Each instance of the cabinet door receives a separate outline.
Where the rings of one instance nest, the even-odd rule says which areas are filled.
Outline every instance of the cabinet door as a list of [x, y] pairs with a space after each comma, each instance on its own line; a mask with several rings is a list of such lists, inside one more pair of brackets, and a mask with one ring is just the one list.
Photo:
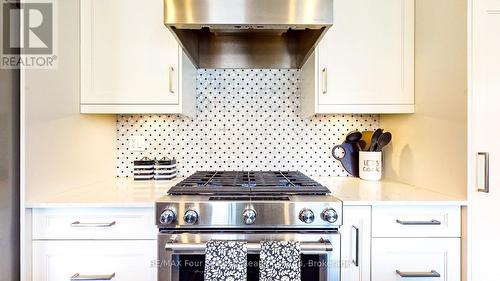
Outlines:
[[370, 235], [371, 227], [371, 207], [367, 206], [344, 206], [343, 219], [343, 224], [340, 230], [342, 235], [341, 250], [342, 259], [341, 272], [341, 279], [349, 281], [370, 281], [370, 259], [371, 239]]
[[497, 138], [500, 134], [500, 78], [500, 0], [472, 0], [470, 43], [469, 48], [470, 52], [469, 103], [469, 139], [470, 143], [469, 158], [469, 199], [471, 203], [468, 207], [469, 211], [469, 261], [471, 266], [469, 270], [469, 281], [488, 281], [499, 280], [497, 255], [500, 251], [500, 220], [492, 218], [500, 212], [500, 152]]
[[377, 113], [405, 111], [413, 111], [414, 97], [413, 91], [414, 23], [414, 0], [387, 0], [383, 1], [365, 0], [334, 0], [334, 23], [317, 48], [318, 62], [318, 109], [319, 113], [328, 113], [332, 110], [338, 112], [370, 112]]
[[144, 240], [88, 241], [83, 240], [79, 241], [33, 241], [33, 280], [40, 281], [55, 281], [68, 280], [77, 274], [96, 278], [92, 280], [106, 280], [114, 274], [113, 281], [154, 281], [157, 279], [156, 272], [156, 240]]
[[132, 0], [81, 0], [81, 104], [179, 104], [179, 89], [178, 84], [179, 46], [172, 34], [163, 24], [163, 0], [147, 0], [139, 2]]
[[431, 281], [460, 281], [460, 238], [376, 238], [372, 240], [372, 281], [387, 281], [408, 280]]

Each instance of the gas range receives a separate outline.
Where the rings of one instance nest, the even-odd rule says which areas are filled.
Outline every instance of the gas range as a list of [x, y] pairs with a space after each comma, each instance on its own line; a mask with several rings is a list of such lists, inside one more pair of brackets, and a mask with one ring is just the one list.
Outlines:
[[180, 182], [169, 190], [168, 194], [156, 202], [156, 211], [157, 225], [160, 230], [184, 229], [188, 230], [239, 229], [289, 229], [316, 230], [323, 229], [327, 230], [338, 229], [342, 223], [342, 202], [330, 193], [328, 189], [300, 172], [294, 171], [203, 171], [197, 172]]
[[[159, 229], [158, 240], [158, 256], [163, 266], [158, 267], [158, 281], [203, 280], [203, 264], [207, 242], [215, 240], [222, 241], [245, 241], [247, 249], [249, 265], [247, 268], [249, 279], [258, 279], [259, 268], [249, 264], [258, 264], [261, 241], [296, 241], [300, 243], [301, 263], [314, 265], [301, 273], [301, 280], [340, 281], [340, 234], [338, 230], [342, 223], [342, 202], [331, 194], [327, 188], [299, 172], [270, 171], [266, 172], [242, 171], [225, 172], [221, 171], [206, 171], [193, 174], [170, 189], [167, 195], [156, 202], [156, 223]], [[182, 266], [186, 264], [198, 264], [198, 266]], [[193, 263], [194, 259], [200, 263]]]

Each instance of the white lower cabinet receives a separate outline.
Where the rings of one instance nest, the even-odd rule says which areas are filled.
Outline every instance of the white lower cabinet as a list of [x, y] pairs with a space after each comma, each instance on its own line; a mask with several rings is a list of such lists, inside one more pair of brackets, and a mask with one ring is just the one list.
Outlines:
[[158, 233], [157, 227], [155, 226], [154, 211], [150, 208], [45, 208], [43, 209], [33, 209], [33, 240], [50, 239], [54, 240], [75, 239], [82, 239], [86, 240], [93, 239], [109, 239], [113, 240], [124, 239], [132, 240], [136, 239], [155, 240]]
[[461, 211], [459, 206], [414, 206], [410, 207], [406, 206], [375, 206], [373, 209], [373, 222], [372, 237], [394, 237], [398, 238], [407, 237], [430, 237], [460, 237], [461, 233]]
[[110, 241], [54, 240], [50, 241], [44, 240], [33, 241], [32, 247], [33, 257], [32, 281], [53, 281], [82, 280], [145, 281], [153, 281], [157, 280], [155, 263], [156, 257], [156, 240], [116, 240]]
[[341, 241], [341, 254], [342, 258], [341, 269], [341, 280], [346, 281], [370, 281], [370, 259], [371, 229], [371, 206], [344, 206], [343, 214], [343, 225], [340, 230], [342, 236]]
[[150, 208], [83, 208], [53, 208], [33, 209], [31, 256], [32, 260], [32, 277], [29, 281], [69, 281], [78, 280], [157, 281], [157, 242], [156, 237], [157, 233], [153, 218], [154, 210]]
[[460, 281], [460, 238], [374, 238], [372, 241], [372, 281], [414, 280], [425, 281]]
[[[74, 209], [55, 208], [51, 209], [33, 210], [32, 241], [32, 277], [29, 281], [60, 281], [83, 280], [144, 281], [157, 281], [157, 241], [152, 229], [154, 223], [151, 217], [154, 211], [148, 208], [80, 208]], [[341, 244], [341, 281], [399, 281], [403, 280], [436, 281], [460, 281], [461, 265], [461, 242], [460, 233], [455, 227], [461, 216], [450, 207], [426, 206], [401, 207], [379, 206], [344, 206]], [[386, 228], [392, 232], [382, 232]]]

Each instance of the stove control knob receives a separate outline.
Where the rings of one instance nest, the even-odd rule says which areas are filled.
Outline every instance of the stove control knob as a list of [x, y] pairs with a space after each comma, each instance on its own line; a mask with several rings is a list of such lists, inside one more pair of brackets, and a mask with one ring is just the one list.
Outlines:
[[198, 213], [194, 210], [187, 210], [184, 215], [184, 220], [186, 224], [192, 225], [196, 223], [197, 223], [199, 217]]
[[299, 215], [299, 219], [303, 222], [309, 224], [313, 222], [315, 217], [313, 211], [309, 209], [305, 208], [306, 209], [302, 209]]
[[323, 211], [321, 216], [323, 220], [329, 223], [334, 223], [337, 221], [338, 217], [338, 215], [336, 211], [332, 208], [328, 208]]
[[250, 225], [254, 223], [256, 219], [256, 211], [252, 209], [246, 209], [243, 213], [243, 220], [246, 225]]
[[160, 216], [160, 223], [164, 225], [167, 225], [172, 223], [176, 220], [176, 216], [175, 212], [171, 209], [164, 209]]

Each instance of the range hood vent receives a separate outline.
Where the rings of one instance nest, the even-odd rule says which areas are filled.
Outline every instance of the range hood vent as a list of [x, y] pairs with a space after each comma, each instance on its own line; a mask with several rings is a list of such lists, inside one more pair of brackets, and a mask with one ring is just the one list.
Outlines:
[[187, 55], [198, 68], [300, 68], [305, 62], [323, 35], [333, 22], [333, 0], [164, 0], [164, 23], [174, 34]]

